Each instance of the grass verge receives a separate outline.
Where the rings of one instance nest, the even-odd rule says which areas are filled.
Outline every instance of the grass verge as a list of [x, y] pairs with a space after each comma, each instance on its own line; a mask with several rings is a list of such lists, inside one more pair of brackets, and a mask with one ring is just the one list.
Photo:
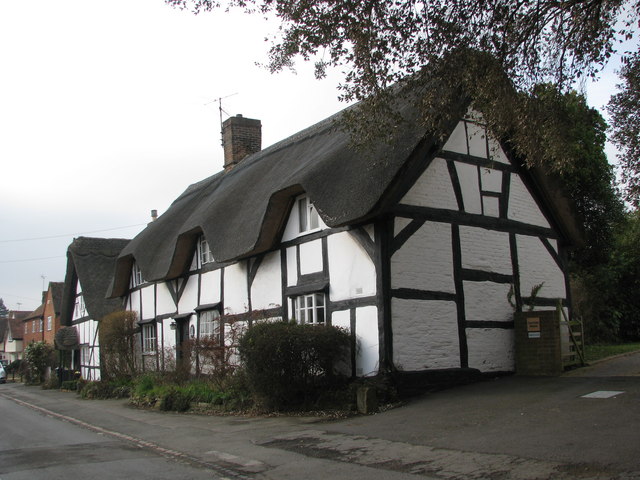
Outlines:
[[630, 343], [626, 344], [600, 345], [585, 345], [585, 361], [588, 363], [609, 357], [621, 354], [640, 350], [640, 343]]

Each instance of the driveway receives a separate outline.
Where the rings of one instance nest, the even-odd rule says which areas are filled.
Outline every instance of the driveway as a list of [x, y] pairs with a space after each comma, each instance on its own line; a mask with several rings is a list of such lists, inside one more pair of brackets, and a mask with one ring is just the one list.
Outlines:
[[59, 415], [101, 428], [106, 435], [123, 435], [146, 448], [181, 452], [201, 461], [203, 465], [215, 463], [245, 478], [286, 479], [428, 479], [448, 480], [489, 479], [640, 479], [640, 380], [638, 376], [616, 376], [606, 372], [626, 372], [636, 375], [640, 354], [633, 354], [557, 377], [504, 377], [426, 395], [402, 407], [370, 416], [361, 416], [338, 421], [328, 421], [315, 417], [212, 417], [184, 414], [167, 414], [133, 409], [120, 401], [82, 401], [72, 394], [15, 385], [1, 386], [0, 394]]

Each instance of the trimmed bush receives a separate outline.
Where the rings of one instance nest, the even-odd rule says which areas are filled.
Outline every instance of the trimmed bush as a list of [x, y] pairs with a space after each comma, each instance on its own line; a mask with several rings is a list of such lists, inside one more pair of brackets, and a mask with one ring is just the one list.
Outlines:
[[239, 349], [247, 377], [248, 382], [257, 403], [268, 409], [279, 410], [316, 405], [321, 394], [344, 385], [346, 377], [338, 372], [339, 366], [349, 365], [350, 337], [348, 333], [336, 327], [309, 325], [299, 325], [294, 322], [280, 322], [270, 323], [262, 322], [251, 326], [240, 340]]

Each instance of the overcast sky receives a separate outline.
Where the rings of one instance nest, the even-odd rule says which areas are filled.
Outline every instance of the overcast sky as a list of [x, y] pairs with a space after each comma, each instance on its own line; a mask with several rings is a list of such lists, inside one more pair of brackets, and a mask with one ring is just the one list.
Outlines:
[[[300, 64], [296, 75], [289, 72], [273, 75], [254, 63], [264, 61], [269, 44], [264, 38], [277, 29], [277, 23], [239, 13], [217, 12], [196, 16], [187, 11], [174, 10], [161, 0], [33, 0], [0, 2], [0, 258], [0, 297], [10, 309], [33, 310], [41, 303], [40, 291], [50, 281], [64, 281], [67, 247], [75, 235], [132, 239], [150, 219], [151, 208], [163, 212], [188, 185], [222, 169], [218, 100], [221, 96], [225, 112], [262, 120], [264, 148], [344, 108], [337, 98], [338, 74], [318, 82], [313, 76], [312, 65]], [[591, 105], [604, 106], [616, 83], [611, 68], [596, 86], [587, 88]]]

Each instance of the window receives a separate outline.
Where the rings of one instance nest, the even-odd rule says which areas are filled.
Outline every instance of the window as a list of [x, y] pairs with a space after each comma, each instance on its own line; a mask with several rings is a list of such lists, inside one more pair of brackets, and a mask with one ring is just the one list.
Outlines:
[[81, 345], [80, 349], [81, 353], [81, 365], [86, 366], [90, 365], [91, 351], [91, 350], [88, 344], [83, 344], [85, 345]]
[[25, 323], [25, 330], [24, 328], [25, 332], [23, 333], [28, 334], [28, 323]]
[[155, 323], [147, 323], [142, 326], [143, 348], [143, 354], [152, 354], [156, 352], [156, 327]]
[[135, 263], [134, 263], [132, 271], [132, 282], [134, 287], [143, 284], [145, 281], [139, 266]]
[[308, 232], [319, 228], [320, 226], [318, 213], [313, 205], [307, 197], [298, 198], [299, 231], [301, 233]]
[[325, 295], [322, 293], [313, 293], [299, 296], [292, 299], [293, 310], [296, 320], [301, 324], [325, 324]]
[[205, 337], [218, 336], [220, 335], [220, 314], [218, 310], [207, 310], [201, 312], [199, 318], [199, 337], [201, 338]]
[[36, 331], [36, 322], [34, 319], [32, 322], [32, 333], [35, 333]]
[[44, 322], [43, 319], [40, 319], [38, 323], [39, 323], [39, 327], [38, 331], [41, 332], [43, 331]]
[[51, 331], [52, 329], [52, 316], [48, 316], [47, 319], [47, 331]]
[[212, 255], [210, 249], [209, 245], [204, 236], [205, 235], [201, 235], [199, 241], [199, 246], [200, 260], [202, 265], [213, 262], [214, 260]]

